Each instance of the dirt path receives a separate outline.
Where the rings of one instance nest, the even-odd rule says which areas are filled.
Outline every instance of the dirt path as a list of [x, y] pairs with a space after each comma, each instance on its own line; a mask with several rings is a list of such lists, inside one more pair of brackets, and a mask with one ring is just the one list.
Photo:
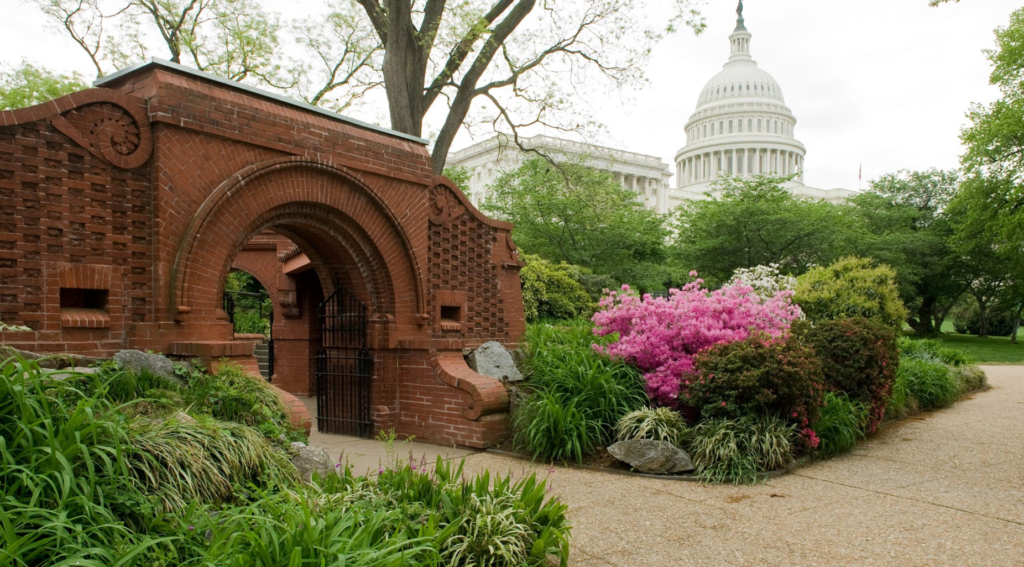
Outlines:
[[796, 472], [753, 487], [708, 486], [685, 482], [627, 477], [558, 467], [552, 469], [494, 455], [478, 454], [468, 458], [467, 469], [511, 470], [518, 475], [530, 470], [549, 476], [554, 491], [568, 503], [575, 526], [571, 567], [621, 567], [704, 565], [868, 566], [955, 565], [1024, 566], [1024, 367], [985, 367], [992, 388], [950, 408], [894, 424], [842, 457], [804, 467]]

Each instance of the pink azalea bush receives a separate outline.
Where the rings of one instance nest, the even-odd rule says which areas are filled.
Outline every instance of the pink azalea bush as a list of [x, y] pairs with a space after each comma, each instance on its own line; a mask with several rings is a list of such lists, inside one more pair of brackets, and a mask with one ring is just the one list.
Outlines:
[[714, 345], [744, 340], [753, 333], [764, 333], [774, 336], [782, 335], [789, 329], [791, 322], [802, 317], [801, 308], [792, 302], [793, 291], [781, 291], [768, 298], [759, 297], [749, 285], [738, 282], [713, 291], [702, 288], [703, 280], [698, 279], [680, 289], [672, 289], [668, 298], [639, 297], [625, 284], [620, 292], [612, 291], [600, 300], [600, 310], [592, 318], [595, 335], [603, 336], [618, 332], [618, 340], [603, 347], [595, 345], [594, 349], [632, 364], [644, 371], [648, 394], [653, 404], [671, 407], [678, 407], [678, 398], [694, 369], [693, 356]]

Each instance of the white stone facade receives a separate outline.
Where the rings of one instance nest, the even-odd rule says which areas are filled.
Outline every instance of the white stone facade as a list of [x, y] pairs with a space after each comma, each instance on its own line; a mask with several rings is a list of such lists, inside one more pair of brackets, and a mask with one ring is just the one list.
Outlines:
[[794, 135], [797, 120], [785, 101], [780, 87], [773, 77], [759, 67], [750, 55], [751, 35], [744, 25], [741, 0], [738, 11], [739, 17], [736, 28], [730, 37], [731, 55], [723, 70], [713, 77], [701, 92], [696, 109], [686, 126], [686, 144], [675, 156], [677, 190], [673, 195], [672, 208], [682, 200], [706, 198], [715, 193], [711, 185], [718, 179], [726, 176], [749, 177], [761, 174], [795, 177], [785, 185], [796, 196], [842, 203], [855, 192], [844, 189], [817, 189], [804, 185], [804, 163], [806, 148]]
[[[636, 153], [542, 135], [538, 135], [521, 139], [524, 147], [538, 150], [555, 159], [573, 160], [582, 158], [592, 167], [612, 173], [623, 186], [636, 192], [647, 207], [666, 214], [678, 199], [669, 194], [675, 192], [670, 183], [671, 173], [668, 165], [660, 158]], [[448, 155], [447, 168], [465, 167], [472, 173], [469, 182], [469, 198], [477, 207], [486, 198], [489, 186], [503, 173], [513, 171], [533, 155], [522, 152], [507, 136], [499, 135]]]

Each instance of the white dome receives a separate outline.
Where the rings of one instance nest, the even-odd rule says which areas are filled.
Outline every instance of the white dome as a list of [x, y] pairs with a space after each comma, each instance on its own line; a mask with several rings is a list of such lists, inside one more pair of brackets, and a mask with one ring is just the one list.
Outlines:
[[698, 110], [702, 106], [715, 101], [725, 99], [747, 98], [751, 97], [774, 100], [784, 104], [785, 102], [781, 89], [773, 77], [767, 72], [758, 67], [754, 61], [748, 60], [728, 62], [722, 71], [717, 74], [706, 84], [698, 100]]
[[699, 96], [695, 110], [686, 125], [686, 145], [676, 153], [677, 188], [700, 194], [712, 191], [717, 180], [724, 177], [751, 177], [764, 174], [791, 177], [790, 185], [803, 185], [805, 147], [795, 137], [796, 118], [787, 106], [780, 85], [769, 73], [761, 69], [751, 56], [751, 34], [745, 26], [742, 15], [743, 5], [739, 2], [737, 27], [730, 36], [731, 54], [721, 71], [708, 81]]

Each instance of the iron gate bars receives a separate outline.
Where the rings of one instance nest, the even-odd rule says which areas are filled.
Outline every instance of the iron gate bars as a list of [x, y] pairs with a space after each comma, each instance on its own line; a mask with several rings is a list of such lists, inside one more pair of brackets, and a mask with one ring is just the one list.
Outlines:
[[317, 418], [319, 432], [369, 437], [372, 432], [372, 420], [370, 416], [370, 392], [373, 367], [373, 358], [366, 346], [367, 321], [365, 304], [344, 288], [338, 287], [318, 308], [322, 345], [316, 352]]

